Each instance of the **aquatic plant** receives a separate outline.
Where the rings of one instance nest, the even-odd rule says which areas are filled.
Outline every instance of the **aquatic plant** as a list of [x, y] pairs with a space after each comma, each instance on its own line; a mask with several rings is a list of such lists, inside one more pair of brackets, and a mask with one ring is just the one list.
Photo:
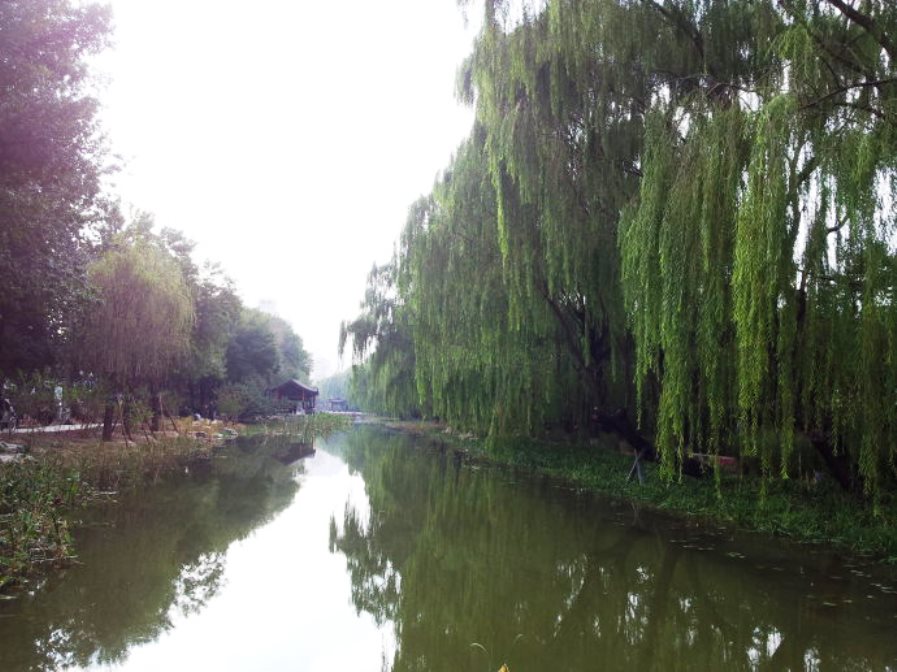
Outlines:
[[92, 489], [82, 481], [78, 471], [64, 466], [60, 461], [28, 459], [0, 465], [0, 590], [19, 582], [44, 565], [59, 566], [72, 558], [72, 547], [69, 525], [64, 515], [65, 510], [82, 503], [90, 497]]

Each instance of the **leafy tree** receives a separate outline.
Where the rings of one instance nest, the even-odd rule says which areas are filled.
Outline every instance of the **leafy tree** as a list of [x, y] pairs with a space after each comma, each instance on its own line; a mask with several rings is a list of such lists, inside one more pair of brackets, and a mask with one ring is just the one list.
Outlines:
[[[187, 356], [194, 319], [192, 300], [180, 267], [168, 253], [151, 239], [138, 233], [134, 237], [123, 238], [116, 249], [110, 250], [89, 267], [89, 278], [97, 296], [96, 305], [90, 310], [78, 335], [81, 346], [79, 360], [83, 366], [109, 380], [114, 388], [132, 394], [139, 385], [151, 385], [157, 398], [158, 387], [170, 373], [173, 367]], [[114, 408], [110, 400], [104, 418], [103, 439], [111, 439]]]
[[319, 399], [323, 400], [334, 399], [334, 398], [347, 400], [351, 407], [357, 406], [350, 389], [352, 373], [352, 369], [347, 369], [320, 380], [317, 380], [315, 383], [319, 391]]
[[76, 3], [65, 0], [20, 0], [0, 3], [0, 211], [0, 268], [4, 269], [0, 291], [0, 378], [17, 370], [31, 371], [56, 362], [62, 344], [68, 338], [67, 321], [70, 313], [83, 301], [86, 287], [84, 269], [89, 259], [89, 244], [84, 231], [109, 217], [115, 210], [99, 193], [104, 154], [96, 126], [96, 101], [92, 98], [88, 59], [106, 46], [109, 34], [109, 9], [93, 3]]
[[223, 384], [228, 378], [227, 365], [228, 348], [240, 323], [243, 307], [230, 279], [225, 276], [219, 267], [210, 264], [204, 268], [193, 286], [195, 313], [196, 318], [191, 339], [191, 350], [189, 360], [183, 371], [191, 408], [199, 408], [206, 414], [217, 387]]
[[369, 410], [400, 416], [420, 416], [421, 405], [427, 403], [427, 398], [419, 394], [415, 379], [415, 354], [410, 328], [409, 311], [399, 290], [399, 268], [395, 260], [391, 263], [373, 267], [368, 278], [368, 286], [362, 306], [363, 312], [355, 321], [341, 325], [339, 351], [341, 357], [350, 339], [354, 359], [359, 362], [366, 360], [364, 365], [356, 368], [353, 391], [359, 403]]
[[287, 321], [278, 316], [268, 316], [268, 323], [275, 336], [279, 358], [279, 366], [278, 371], [281, 377], [295, 379], [308, 382], [312, 367], [312, 358], [305, 349], [301, 338]]
[[656, 446], [669, 478], [694, 451], [759, 457], [765, 475], [793, 473], [796, 441], [813, 444], [841, 483], [873, 495], [892, 485], [897, 448], [897, 313], [894, 240], [897, 163], [897, 4], [880, 2], [790, 1], [573, 0], [523, 4], [486, 0], [483, 29], [459, 75], [460, 96], [475, 106], [478, 124], [431, 195], [414, 206], [392, 269], [396, 297], [383, 300], [372, 277], [362, 316], [349, 326], [368, 396], [402, 393], [400, 405], [494, 432], [537, 430], [545, 422], [615, 431], [640, 448]]
[[228, 346], [226, 356], [228, 377], [232, 382], [259, 381], [261, 385], [268, 383], [279, 370], [279, 356], [276, 337], [271, 329], [268, 316], [256, 310], [244, 309], [240, 322]]

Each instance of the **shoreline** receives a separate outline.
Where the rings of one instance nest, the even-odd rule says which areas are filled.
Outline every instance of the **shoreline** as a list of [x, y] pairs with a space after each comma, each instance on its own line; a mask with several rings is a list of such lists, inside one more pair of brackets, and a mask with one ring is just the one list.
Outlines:
[[830, 479], [819, 483], [772, 479], [765, 483], [766, 493], [762, 494], [763, 482], [759, 477], [721, 474], [718, 490], [713, 475], [699, 479], [685, 476], [671, 482], [661, 480], [656, 463], [645, 463], [645, 483], [629, 482], [627, 478], [633, 458], [610, 446], [611, 440], [552, 440], [517, 437], [486, 441], [433, 422], [382, 419], [368, 424], [419, 437], [435, 445], [449, 446], [468, 460], [555, 478], [574, 486], [684, 518], [734, 526], [740, 530], [783, 537], [796, 542], [825, 546], [831, 550], [869, 557], [883, 565], [897, 565], [897, 502], [892, 498], [880, 500], [877, 512], [871, 503], [844, 492]]
[[78, 510], [126, 490], [153, 486], [172, 474], [211, 462], [217, 449], [233, 438], [260, 434], [296, 436], [304, 440], [326, 434], [349, 425], [346, 419], [326, 414], [317, 414], [294, 421], [276, 421], [253, 426], [227, 425], [219, 421], [179, 419], [177, 431], [134, 432], [134, 440], [118, 439], [102, 443], [96, 427], [79, 432], [14, 434], [7, 443], [25, 444], [25, 450], [13, 454], [16, 459], [0, 462], [0, 597], [26, 588], [32, 580], [78, 560], [70, 531], [77, 526], [76, 514]]

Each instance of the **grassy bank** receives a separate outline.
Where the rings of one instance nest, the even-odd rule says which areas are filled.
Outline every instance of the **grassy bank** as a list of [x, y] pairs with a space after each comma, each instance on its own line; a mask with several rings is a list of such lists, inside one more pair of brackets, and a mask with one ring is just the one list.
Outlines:
[[447, 443], [473, 459], [559, 478], [577, 486], [677, 514], [702, 518], [733, 525], [737, 528], [780, 535], [804, 542], [825, 544], [859, 553], [873, 555], [885, 562], [897, 563], [897, 502], [892, 496], [882, 499], [876, 513], [870, 503], [845, 493], [830, 479], [814, 482], [774, 480], [767, 482], [765, 496], [761, 496], [761, 479], [723, 473], [718, 488], [712, 477], [700, 479], [685, 477], [673, 483], [664, 481], [653, 464], [646, 465], [646, 480], [643, 485], [626, 480], [633, 458], [601, 442], [543, 441], [521, 438], [493, 441], [487, 446], [485, 441], [445, 432], [445, 428], [433, 424], [384, 422], [386, 428], [418, 434], [429, 441]]
[[240, 433], [250, 436], [256, 434], [281, 435], [289, 436], [305, 442], [310, 442], [317, 437], [326, 436], [332, 432], [346, 429], [351, 426], [354, 420], [353, 416], [349, 414], [317, 413], [313, 415], [297, 416], [285, 416], [279, 419], [243, 427]]
[[143, 487], [210, 460], [216, 446], [238, 434], [264, 433], [290, 436], [301, 442], [311, 442], [314, 438], [349, 426], [351, 417], [320, 415], [295, 417], [252, 426], [227, 427], [219, 423], [185, 420], [167, 432], [133, 434], [133, 440], [119, 439], [105, 443], [100, 440], [99, 429], [60, 433], [3, 435], [0, 440], [25, 445], [24, 458], [13, 462], [0, 463], [0, 593], [21, 585], [55, 567], [63, 566], [76, 558], [70, 532], [73, 511], [99, 499], [111, 497], [123, 489]]
[[180, 433], [169, 432], [104, 443], [99, 439], [99, 430], [80, 431], [55, 434], [21, 434], [11, 437], [26, 450], [19, 461], [0, 464], [0, 591], [27, 584], [29, 580], [55, 567], [64, 566], [74, 559], [74, 549], [70, 532], [72, 512], [96, 500], [112, 496], [119, 490], [157, 481], [169, 473], [182, 470], [195, 461], [209, 459], [213, 445], [209, 433], [183, 424]]

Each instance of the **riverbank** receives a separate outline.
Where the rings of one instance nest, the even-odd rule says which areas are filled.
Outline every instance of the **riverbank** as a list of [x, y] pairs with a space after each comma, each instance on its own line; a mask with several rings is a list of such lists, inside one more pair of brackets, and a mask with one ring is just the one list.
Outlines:
[[115, 441], [101, 442], [99, 427], [62, 433], [38, 433], [3, 435], [0, 440], [22, 446], [14, 460], [0, 462], [0, 593], [26, 586], [37, 577], [77, 560], [71, 534], [75, 513], [87, 505], [105, 499], [113, 499], [122, 490], [147, 486], [162, 481], [170, 474], [203, 468], [210, 463], [217, 448], [239, 434], [264, 434], [294, 437], [297, 442], [310, 442], [314, 438], [348, 426], [350, 421], [340, 416], [317, 415], [297, 416], [264, 424], [249, 426], [181, 419], [166, 432], [132, 432], [133, 440], [117, 437]]
[[699, 479], [687, 477], [672, 483], [662, 480], [655, 464], [645, 464], [645, 484], [626, 480], [633, 457], [621, 453], [611, 441], [555, 441], [518, 438], [487, 442], [467, 434], [460, 434], [436, 423], [384, 421], [379, 422], [386, 429], [414, 434], [435, 445], [449, 445], [468, 459], [541, 474], [566, 481], [572, 485], [675, 514], [734, 526], [740, 529], [783, 536], [800, 542], [827, 545], [857, 554], [870, 555], [885, 563], [897, 564], [897, 500], [884, 495], [876, 513], [870, 503], [843, 492], [833, 480], [807, 481], [773, 479], [767, 482], [765, 495], [761, 496], [762, 481], [756, 477], [722, 473], [718, 488], [712, 477]]

